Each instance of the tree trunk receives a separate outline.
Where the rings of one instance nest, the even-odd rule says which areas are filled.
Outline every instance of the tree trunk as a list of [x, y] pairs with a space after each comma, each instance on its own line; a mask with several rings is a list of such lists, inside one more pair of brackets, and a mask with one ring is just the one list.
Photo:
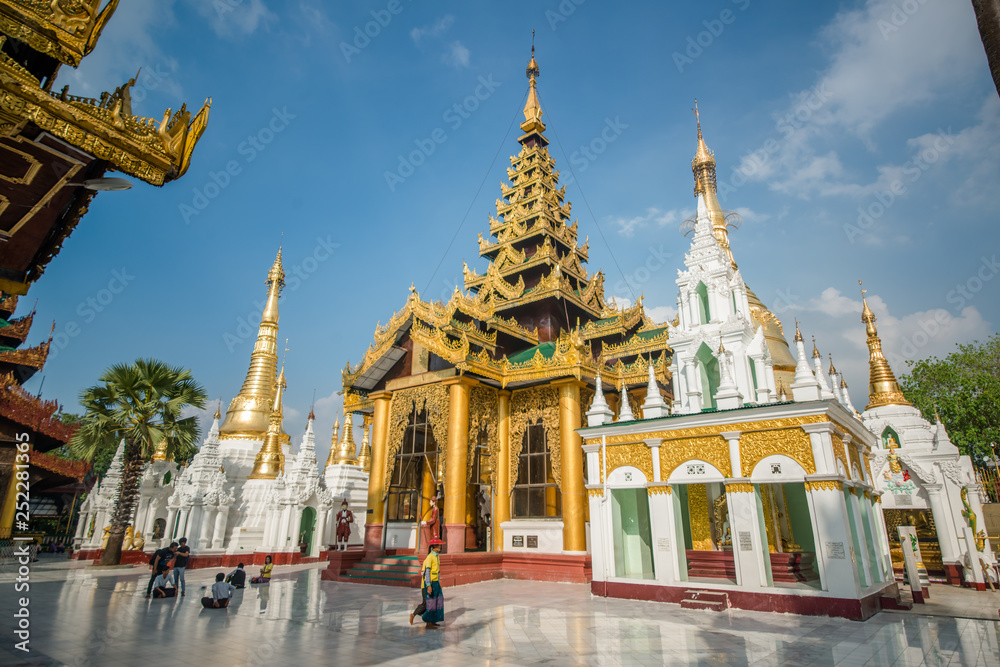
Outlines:
[[972, 0], [978, 26], [996, 89], [1000, 95], [1000, 0]]
[[137, 444], [126, 440], [123, 458], [122, 478], [118, 490], [118, 497], [111, 518], [109, 536], [107, 546], [101, 556], [99, 565], [115, 565], [120, 564], [123, 545], [126, 529], [132, 520], [138, 495], [144, 461], [141, 456], [141, 450]]

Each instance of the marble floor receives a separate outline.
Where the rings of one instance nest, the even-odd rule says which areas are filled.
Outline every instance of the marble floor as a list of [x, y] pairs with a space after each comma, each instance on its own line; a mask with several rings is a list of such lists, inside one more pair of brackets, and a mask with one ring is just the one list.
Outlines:
[[30, 589], [31, 653], [14, 651], [12, 616], [17, 598], [11, 576], [0, 577], [0, 665], [142, 666], [177, 665], [416, 665], [653, 665], [698, 664], [761, 665], [1000, 665], [1000, 621], [883, 612], [864, 623], [836, 619], [735, 611], [721, 613], [683, 610], [677, 605], [591, 597], [588, 586], [517, 581], [498, 581], [446, 589], [445, 628], [436, 631], [408, 625], [408, 613], [420, 597], [414, 590], [321, 581], [319, 565], [277, 569], [271, 585], [241, 590], [228, 610], [204, 610], [200, 604], [200, 588], [214, 579], [215, 569], [188, 572], [188, 597], [152, 601], [142, 597], [148, 575], [143, 568], [98, 571], [85, 567], [40, 570]]

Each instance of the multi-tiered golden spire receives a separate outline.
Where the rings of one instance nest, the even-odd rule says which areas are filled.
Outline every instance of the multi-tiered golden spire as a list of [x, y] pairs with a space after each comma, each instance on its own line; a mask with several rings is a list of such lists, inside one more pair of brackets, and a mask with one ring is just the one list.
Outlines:
[[357, 447], [354, 440], [353, 433], [352, 417], [350, 413], [345, 413], [344, 428], [340, 443], [336, 449], [336, 455], [333, 461], [334, 465], [357, 465]]
[[866, 324], [867, 342], [870, 358], [869, 402], [865, 410], [886, 405], [913, 405], [906, 400], [890, 367], [882, 352], [880, 339], [877, 332], [876, 325], [877, 319], [867, 304], [866, 295], [867, 290], [862, 289], [863, 305], [863, 311], [861, 321]]
[[545, 126], [541, 120], [542, 112], [539, 102], [536, 89], [536, 77], [540, 76], [540, 70], [534, 56], [534, 44], [532, 44], [532, 55], [526, 70], [526, 75], [529, 79], [529, 91], [524, 110], [525, 121], [520, 126], [523, 131], [527, 133], [538, 132], [544, 132]]
[[725, 251], [735, 269], [736, 265], [728, 239], [728, 228], [725, 214], [717, 198], [716, 164], [713, 151], [709, 150], [703, 138], [697, 101], [693, 110], [697, 120], [697, 149], [691, 165], [695, 181], [694, 196], [702, 196], [712, 223], [713, 233], [719, 244]]
[[283, 365], [275, 386], [275, 396], [271, 412], [269, 416], [269, 424], [260, 449], [256, 456], [252, 472], [247, 478], [251, 479], [275, 479], [284, 469], [284, 455], [282, 451], [282, 424], [283, 418], [282, 393], [286, 385]]
[[363, 416], [363, 433], [361, 445], [357, 463], [365, 472], [370, 472], [371, 455], [369, 437], [370, 424], [372, 419], [372, 415], [366, 412]]
[[[232, 400], [220, 431], [220, 439], [261, 439], [268, 430], [272, 406], [275, 396], [275, 378], [277, 371], [277, 338], [279, 314], [278, 310], [281, 291], [284, 286], [284, 272], [282, 266], [282, 255], [280, 247], [267, 277], [268, 295], [246, 378], [238, 395]], [[283, 442], [288, 442], [289, 438], [282, 428], [280, 432]]]

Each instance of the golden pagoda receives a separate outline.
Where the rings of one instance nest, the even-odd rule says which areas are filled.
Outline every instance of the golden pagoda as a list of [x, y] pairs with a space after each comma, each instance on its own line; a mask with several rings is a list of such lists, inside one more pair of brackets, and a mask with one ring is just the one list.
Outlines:
[[866, 326], [867, 344], [869, 351], [870, 376], [869, 389], [869, 402], [865, 410], [886, 405], [896, 405], [911, 406], [910, 402], [906, 400], [890, 366], [881, 349], [881, 341], [877, 333], [876, 324], [877, 319], [867, 304], [866, 294], [867, 290], [862, 289], [863, 309], [861, 320]]
[[[501, 525], [508, 521], [546, 519], [566, 552], [584, 552], [587, 505], [583, 479], [583, 446], [575, 430], [580, 427], [599, 370], [607, 385], [624, 386], [637, 413], [649, 379], [649, 364], [653, 366], [656, 384], [669, 399], [671, 353], [667, 341], [667, 326], [649, 321], [641, 300], [624, 310], [605, 302], [603, 274], [587, 272], [589, 242], [578, 243], [578, 227], [549, 151], [537, 81], [541, 72], [533, 51], [526, 70], [529, 85], [517, 155], [511, 157], [494, 216], [489, 216], [489, 240], [479, 235], [478, 253], [487, 263], [482, 273], [464, 265], [465, 292], [456, 288], [448, 302], [425, 302], [413, 286], [405, 305], [383, 325], [377, 325], [373, 342], [359, 363], [343, 369], [345, 411], [372, 417], [371, 454], [366, 547], [379, 552], [385, 523], [415, 531], [430, 510], [429, 500], [438, 494], [448, 552], [502, 550], [506, 541]], [[622, 399], [618, 392], [609, 392], [607, 399], [617, 407]]]
[[[239, 393], [231, 402], [220, 430], [220, 440], [237, 440], [241, 439], [260, 440], [269, 429], [276, 389], [275, 378], [277, 371], [277, 339], [280, 295], [285, 282], [280, 247], [266, 280], [268, 295], [262, 315], [257, 338], [251, 356], [250, 364], [245, 380]], [[289, 437], [279, 423], [281, 442], [289, 443]]]
[[[339, 444], [332, 442], [331, 451], [332, 464], [337, 465], [357, 465], [356, 446], [353, 435], [353, 426], [349, 415], [345, 415], [344, 430]], [[334, 456], [334, 444], [337, 444], [336, 449], [336, 453]]]
[[282, 393], [286, 386], [283, 366], [275, 385], [275, 396], [271, 412], [269, 416], [269, 424], [260, 449], [255, 458], [253, 469], [247, 479], [274, 479], [284, 471], [284, 455], [282, 449], [283, 439], [282, 420], [283, 422]]

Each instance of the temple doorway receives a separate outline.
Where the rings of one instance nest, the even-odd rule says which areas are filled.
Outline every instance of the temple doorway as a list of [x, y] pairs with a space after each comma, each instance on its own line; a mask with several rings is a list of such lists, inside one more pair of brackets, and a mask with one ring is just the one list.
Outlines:
[[[386, 497], [386, 529], [383, 534], [384, 549], [415, 549], [426, 552], [426, 545], [432, 538], [441, 536], [441, 524], [444, 510], [443, 503], [439, 502], [436, 511], [431, 506], [431, 499], [439, 496], [438, 449], [426, 409], [414, 406], [395, 457]], [[421, 530], [422, 521], [427, 523]]]
[[492, 462], [488, 446], [488, 433], [485, 426], [480, 432], [473, 454], [471, 482], [468, 489], [467, 508], [467, 524], [470, 528], [466, 546], [466, 551], [493, 551], [492, 526], [493, 506], [494, 502], [492, 488]]
[[805, 585], [819, 587], [820, 579], [816, 562], [816, 550], [811, 517], [804, 482], [759, 484], [759, 500], [768, 546], [770, 568], [775, 585]]
[[[687, 580], [692, 581], [702, 580], [709, 581], [725, 580], [733, 583], [737, 582], [726, 493], [723, 482], [679, 484], [673, 486], [674, 490], [675, 515], [679, 518], [683, 533]], [[695, 462], [695, 467], [705, 465]]]
[[645, 488], [611, 489], [612, 511], [612, 530], [615, 572], [616, 577], [636, 579], [655, 579], [653, 560], [652, 537], [648, 497]]
[[306, 507], [302, 513], [299, 529], [299, 547], [302, 555], [307, 555], [311, 553], [314, 539], [314, 531], [316, 523], [316, 510], [311, 507]]

